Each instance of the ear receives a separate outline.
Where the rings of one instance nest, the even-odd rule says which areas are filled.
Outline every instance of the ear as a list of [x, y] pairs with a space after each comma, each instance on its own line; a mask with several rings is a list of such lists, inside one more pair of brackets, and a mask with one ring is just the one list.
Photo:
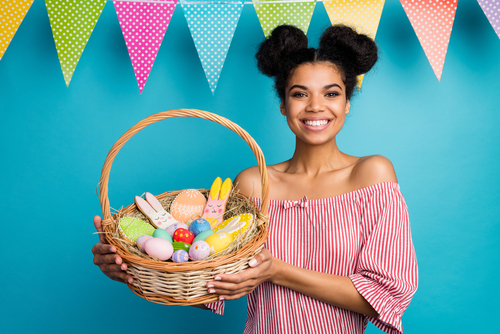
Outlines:
[[145, 196], [146, 200], [153, 208], [157, 212], [164, 210], [161, 204], [157, 199], [155, 196], [148, 192], [146, 192]]
[[286, 116], [286, 112], [284, 102], [283, 100], [280, 105], [280, 111], [283, 116]]
[[345, 111], [345, 115], [347, 115], [350, 111], [350, 100], [347, 100], [346, 103]]
[[147, 202], [142, 198], [138, 196], [135, 196], [135, 202], [136, 204], [139, 208], [146, 216], [154, 214], [155, 212], [148, 202]]

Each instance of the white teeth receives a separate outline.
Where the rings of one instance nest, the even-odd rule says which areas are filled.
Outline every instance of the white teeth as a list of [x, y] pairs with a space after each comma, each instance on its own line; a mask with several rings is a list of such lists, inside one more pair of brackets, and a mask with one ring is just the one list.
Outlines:
[[328, 122], [327, 120], [323, 120], [313, 121], [307, 120], [303, 122], [309, 126], [323, 126], [327, 124], [328, 124]]

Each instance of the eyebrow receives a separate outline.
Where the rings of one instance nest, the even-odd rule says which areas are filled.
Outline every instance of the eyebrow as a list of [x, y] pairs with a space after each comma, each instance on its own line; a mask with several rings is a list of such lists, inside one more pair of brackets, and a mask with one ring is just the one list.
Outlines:
[[[303, 89], [303, 90], [307, 90], [308, 88], [306, 86], [298, 85], [294, 85], [289, 89], [289, 93], [292, 89], [296, 88]], [[342, 90], [342, 88], [337, 84], [331, 84], [323, 87], [323, 89], [329, 89], [333, 87], [337, 87]]]

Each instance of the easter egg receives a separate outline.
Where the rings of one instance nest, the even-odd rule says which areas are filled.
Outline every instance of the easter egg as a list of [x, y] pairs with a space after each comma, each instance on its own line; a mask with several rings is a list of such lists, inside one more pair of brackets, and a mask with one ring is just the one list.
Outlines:
[[180, 228], [174, 231], [173, 238], [174, 242], [184, 242], [190, 244], [193, 242], [194, 238], [194, 234], [188, 230], [183, 228]]
[[146, 240], [144, 248], [147, 254], [154, 258], [161, 260], [168, 260], [172, 255], [174, 250], [172, 244], [168, 241], [164, 239], [160, 238], [153, 238]]
[[134, 243], [136, 242], [138, 237], [143, 235], [147, 235], [152, 236], [155, 229], [152, 225], [141, 220], [136, 218], [127, 216], [120, 219], [119, 226], [119, 230], [121, 234], [125, 239]]
[[209, 222], [207, 220], [200, 218], [192, 221], [189, 226], [189, 231], [190, 231], [196, 236], [200, 233], [209, 230], [211, 230], [211, 226]]
[[177, 263], [187, 262], [189, 259], [189, 255], [187, 251], [183, 250], [178, 250], [174, 252], [172, 256], [172, 260]]
[[224, 222], [215, 227], [214, 230], [215, 233], [223, 228], [227, 226], [228, 223], [232, 220], [237, 217], [239, 217], [239, 222], [245, 222], [245, 225], [235, 231], [229, 233], [233, 236], [233, 240], [234, 239], [242, 233], [246, 231], [252, 224], [254, 219], [252, 214], [248, 213], [244, 213], [246, 214], [241, 214], [230, 218], [225, 220], [224, 221]]
[[214, 234], [215, 233], [211, 230], [206, 230], [208, 231], [204, 231], [198, 234], [193, 241], [193, 243], [200, 240], [204, 240], [209, 237], [209, 236]]
[[226, 233], [222, 232], [224, 233], [216, 233], [210, 236], [205, 240], [208, 244], [210, 247], [210, 255], [217, 253], [225, 249], [230, 245], [233, 240], [233, 238], [230, 234]]
[[195, 189], [188, 189], [181, 192], [175, 199], [172, 203], [170, 209], [171, 215], [178, 221], [185, 223], [189, 222], [196, 218], [197, 216], [201, 217], [204, 208], [206, 204], [206, 199], [202, 193]]
[[144, 246], [145, 242], [149, 239], [153, 238], [152, 236], [146, 235], [142, 235], [137, 238], [136, 243], [137, 246], [141, 252], [145, 253]]
[[178, 250], [183, 250], [187, 252], [188, 252], [191, 246], [190, 244], [182, 242], [173, 242], [172, 244], [174, 252]]
[[161, 228], [157, 228], [153, 233], [153, 237], [157, 238], [161, 238], [166, 240], [170, 242], [171, 244], [173, 241], [172, 236], [165, 230]]
[[191, 245], [189, 252], [189, 258], [195, 261], [200, 260], [202, 260], [206, 258], [210, 255], [210, 247], [207, 242], [203, 241], [204, 240], [200, 240], [195, 242]]
[[189, 228], [187, 224], [179, 222], [180, 223], [175, 223], [166, 228], [166, 230], [172, 237], [176, 229], [181, 228], [187, 229]]

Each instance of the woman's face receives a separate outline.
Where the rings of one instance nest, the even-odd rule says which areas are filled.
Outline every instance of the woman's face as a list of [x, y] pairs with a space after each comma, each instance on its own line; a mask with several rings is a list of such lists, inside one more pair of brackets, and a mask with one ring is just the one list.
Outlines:
[[285, 99], [281, 105], [281, 113], [286, 116], [289, 127], [298, 138], [306, 143], [314, 145], [324, 144], [333, 140], [344, 124], [345, 117], [349, 112], [350, 104], [345, 95], [345, 86], [339, 72], [333, 64], [326, 62], [312, 64], [310, 63], [298, 66], [294, 71], [285, 90]]

